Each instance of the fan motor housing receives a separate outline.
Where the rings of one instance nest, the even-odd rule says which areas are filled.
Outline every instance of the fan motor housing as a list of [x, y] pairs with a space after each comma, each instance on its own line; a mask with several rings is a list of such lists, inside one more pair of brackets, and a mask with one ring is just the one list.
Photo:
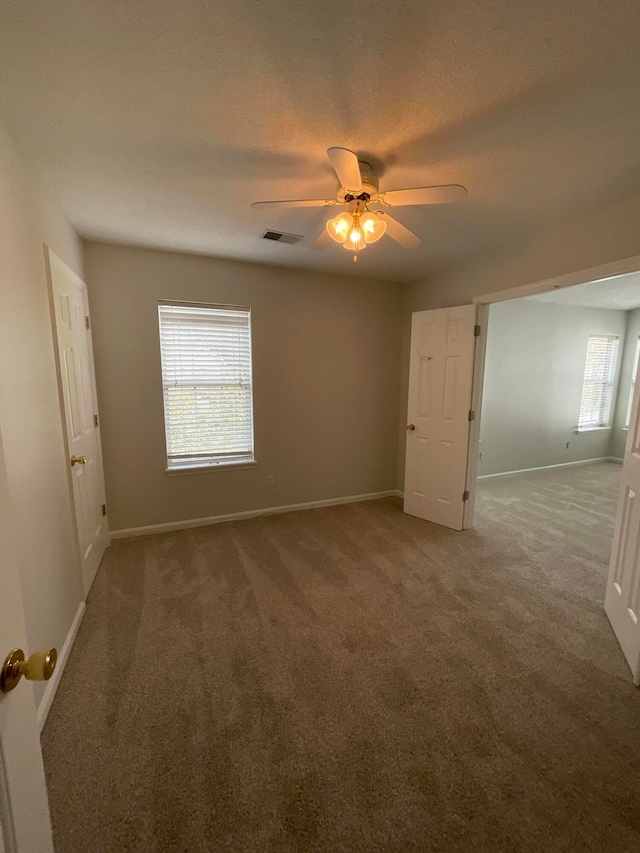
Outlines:
[[[362, 180], [363, 192], [367, 194], [372, 198], [378, 195], [379, 189], [379, 184], [378, 180], [373, 174], [371, 164], [364, 161], [358, 161]], [[337, 199], [344, 203], [346, 195], [353, 195], [346, 187], [339, 187], [337, 194]]]

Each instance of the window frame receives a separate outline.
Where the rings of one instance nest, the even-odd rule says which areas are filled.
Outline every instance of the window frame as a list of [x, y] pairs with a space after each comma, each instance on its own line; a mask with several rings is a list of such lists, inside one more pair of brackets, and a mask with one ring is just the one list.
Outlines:
[[[255, 452], [254, 388], [253, 367], [253, 332], [251, 307], [229, 304], [163, 299], [158, 299], [158, 324], [164, 429], [165, 435], [165, 473], [170, 476], [180, 476], [188, 474], [198, 474], [214, 471], [251, 468], [257, 464]], [[182, 461], [177, 461], [180, 457], [171, 457], [169, 451], [169, 433], [166, 415], [166, 401], [165, 397], [166, 387], [162, 350], [162, 319], [161, 310], [162, 306], [227, 311], [246, 312], [248, 328], [248, 359], [249, 381], [248, 410], [250, 427], [251, 449], [246, 452], [230, 453], [196, 453], [182, 457]]]
[[[620, 342], [620, 337], [616, 335], [599, 333], [588, 334], [579, 407], [577, 433], [612, 429], [615, 405], [615, 391]], [[611, 342], [612, 351], [609, 379], [599, 381], [587, 377], [586, 373], [589, 354], [590, 341], [596, 338], [604, 338]], [[603, 411], [603, 406], [607, 404], [606, 418], [602, 418], [598, 423], [581, 424], [580, 417], [585, 390], [588, 383], [594, 385], [599, 384], [609, 389], [608, 398], [601, 403], [600, 415]]]

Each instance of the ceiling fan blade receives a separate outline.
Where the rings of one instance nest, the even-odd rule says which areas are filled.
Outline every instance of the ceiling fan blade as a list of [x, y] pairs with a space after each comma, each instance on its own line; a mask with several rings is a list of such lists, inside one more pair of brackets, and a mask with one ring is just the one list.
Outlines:
[[395, 219], [385, 211], [376, 211], [376, 213], [386, 224], [386, 231], [385, 233], [405, 248], [415, 248], [422, 242], [418, 236]]
[[467, 190], [461, 185], [449, 185], [415, 188], [385, 192], [380, 194], [385, 202], [393, 206], [408, 205], [424, 205], [453, 203], [463, 201], [467, 195]]
[[335, 200], [315, 199], [304, 199], [300, 200], [293, 200], [271, 201], [255, 202], [251, 204], [251, 208], [266, 208], [283, 207], [288, 208], [311, 207], [321, 207], [335, 204]]
[[326, 248], [327, 245], [333, 241], [325, 226], [311, 246], [312, 249], [321, 249]]
[[327, 154], [340, 182], [341, 186], [356, 193], [361, 193], [363, 189], [361, 175], [357, 157], [353, 152], [347, 149], [338, 147], [332, 147], [327, 150]]

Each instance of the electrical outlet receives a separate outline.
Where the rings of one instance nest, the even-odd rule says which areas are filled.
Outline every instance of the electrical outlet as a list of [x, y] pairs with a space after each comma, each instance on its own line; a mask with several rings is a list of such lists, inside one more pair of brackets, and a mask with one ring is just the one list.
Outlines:
[[275, 488], [275, 475], [270, 473], [267, 477], [267, 484], [269, 488]]
[[567, 442], [566, 444], [566, 448], [567, 450], [570, 449], [570, 442]]
[[479, 454], [479, 461], [481, 461], [484, 459], [485, 453], [486, 452], [482, 451]]

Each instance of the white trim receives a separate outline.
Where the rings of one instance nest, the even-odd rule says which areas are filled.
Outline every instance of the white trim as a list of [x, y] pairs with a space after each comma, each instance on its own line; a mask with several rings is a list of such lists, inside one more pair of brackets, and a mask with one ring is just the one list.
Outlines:
[[251, 310], [250, 306], [245, 306], [220, 303], [214, 303], [191, 301], [187, 301], [164, 299], [160, 299], [157, 304], [161, 305], [187, 307], [204, 308], [220, 309], [232, 311], [239, 311], [250, 312]]
[[604, 456], [595, 458], [589, 459], [536, 467], [482, 475], [478, 475], [477, 479], [482, 479], [499, 477], [514, 474], [524, 473], [552, 469], [583, 465], [603, 461], [623, 461], [612, 457]]
[[404, 499], [404, 491], [400, 490], [401, 489], [396, 489], [394, 493], [395, 495], [396, 496], [402, 499]]
[[252, 461], [232, 463], [222, 463], [214, 464], [208, 463], [203, 465], [193, 466], [187, 466], [171, 468], [165, 468], [165, 474], [172, 477], [206, 473], [213, 471], [223, 470], [228, 471], [232, 469], [239, 470], [255, 467], [258, 463], [255, 459]]
[[64, 643], [58, 655], [57, 663], [53, 674], [47, 685], [37, 710], [37, 720], [38, 730], [41, 734], [45, 724], [52, 704], [61, 680], [64, 670], [67, 661], [81, 623], [86, 610], [86, 603], [81, 601]]
[[482, 402], [484, 387], [484, 375], [485, 357], [488, 337], [489, 305], [478, 304], [476, 322], [479, 327], [479, 334], [475, 337], [474, 356], [470, 409], [476, 414], [470, 424], [467, 452], [467, 466], [465, 476], [465, 490], [468, 494], [468, 499], [464, 502], [463, 513], [463, 530], [473, 527], [473, 520], [475, 509], [475, 487], [478, 474], [482, 407]]
[[614, 457], [610, 456], [609, 458], [608, 456], [609, 461], [619, 464], [623, 464], [624, 460], [623, 458], [619, 457]]
[[252, 510], [201, 518], [191, 519], [117, 530], [111, 532], [112, 539], [120, 539], [211, 525], [219, 523], [252, 518], [262, 516], [358, 502], [396, 496], [398, 490], [393, 489], [378, 492], [320, 500], [295, 504], [261, 508]]
[[509, 300], [562, 288], [613, 278], [640, 271], [640, 255], [598, 266], [573, 272], [543, 280], [475, 297], [472, 301], [477, 304], [489, 304]]

